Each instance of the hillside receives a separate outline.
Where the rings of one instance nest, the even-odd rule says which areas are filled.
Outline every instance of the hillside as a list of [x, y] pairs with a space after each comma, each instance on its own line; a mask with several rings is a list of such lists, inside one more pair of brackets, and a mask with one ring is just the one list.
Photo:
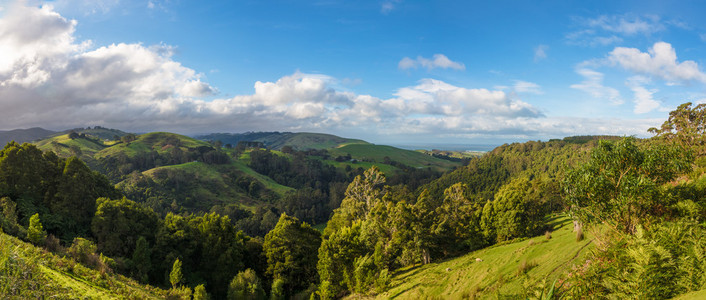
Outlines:
[[51, 135], [56, 133], [56, 132], [37, 127], [26, 129], [18, 129], [6, 131], [0, 131], [0, 144], [4, 145], [13, 140], [20, 144], [25, 142], [29, 142], [45, 138]]
[[378, 299], [524, 299], [534, 295], [533, 290], [545, 285], [549, 288], [553, 282], [574, 266], [582, 264], [583, 259], [594, 245], [589, 234], [583, 241], [577, 242], [576, 235], [572, 230], [571, 221], [565, 216], [555, 216], [549, 220], [549, 225], [553, 228], [549, 239], [544, 235], [481, 249], [453, 259], [399, 270], [391, 280], [388, 290], [376, 296]]
[[343, 156], [349, 155], [354, 159], [364, 162], [371, 162], [379, 164], [386, 164], [390, 165], [392, 161], [394, 161], [413, 168], [425, 168], [429, 167], [441, 171], [446, 171], [461, 165], [461, 163], [442, 159], [414, 151], [406, 150], [390, 146], [369, 144], [350, 144], [328, 150], [332, 157]]
[[135, 280], [109, 272], [101, 272], [87, 268], [71, 259], [58, 256], [8, 235], [0, 232], [0, 288], [0, 297], [4, 299], [27, 299], [31, 298], [48, 299], [72, 299], [78, 296], [88, 299], [164, 299], [168, 292], [151, 286], [139, 284]]
[[185, 136], [172, 133], [162, 132], [154, 132], [137, 136], [135, 140], [117, 144], [104, 150], [96, 154], [95, 158], [97, 159], [112, 156], [119, 154], [124, 154], [129, 157], [133, 157], [139, 154], [148, 153], [154, 151], [160, 154], [168, 153], [175, 150], [172, 148], [177, 148], [181, 151], [189, 153], [194, 151], [199, 147], [212, 148], [207, 142], [198, 140]]
[[319, 149], [329, 149], [338, 147], [349, 144], [369, 144], [361, 140], [344, 138], [328, 134], [314, 133], [271, 132], [249, 132], [236, 134], [228, 133], [217, 133], [199, 136], [195, 138], [206, 141], [220, 141], [224, 144], [229, 144], [236, 146], [240, 141], [261, 142], [268, 148], [278, 150], [285, 146], [289, 146], [296, 150]]

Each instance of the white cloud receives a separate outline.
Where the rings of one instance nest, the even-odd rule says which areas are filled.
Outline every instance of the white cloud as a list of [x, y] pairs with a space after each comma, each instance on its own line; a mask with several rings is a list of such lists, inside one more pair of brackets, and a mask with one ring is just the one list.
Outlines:
[[616, 105], [622, 104], [623, 101], [618, 90], [613, 88], [604, 86], [603, 83], [604, 74], [587, 68], [580, 68], [575, 71], [585, 79], [581, 83], [572, 85], [569, 87], [586, 92], [596, 99], [601, 99], [608, 100], [611, 104]]
[[[342, 134], [392, 136], [424, 134], [438, 136], [515, 136], [539, 137], [581, 134], [629, 134], [640, 128], [654, 126], [660, 122], [626, 124], [621, 121], [548, 118], [536, 107], [519, 99], [516, 93], [495, 89], [473, 88], [457, 86], [435, 79], [423, 79], [414, 85], [400, 88], [388, 99], [337, 89], [338, 80], [329, 76], [296, 72], [272, 82], [254, 82], [253, 93], [208, 101], [199, 98], [218, 92], [195, 71], [172, 59], [173, 48], [166, 45], [147, 46], [121, 43], [96, 47], [74, 40], [75, 21], [65, 19], [48, 7], [10, 7], [0, 21], [0, 127], [5, 129], [39, 126], [55, 129], [92, 125], [108, 126], [131, 131], [165, 130], [184, 133], [224, 131], [228, 132], [285, 130], [298, 131], [310, 130]], [[411, 60], [413, 66], [427, 68], [445, 67], [463, 69], [463, 65], [439, 55], [431, 59]], [[541, 92], [539, 85], [517, 80], [512, 88], [518, 93]]]
[[549, 46], [545, 45], [540, 45], [536, 47], [534, 51], [534, 61], [537, 62], [546, 58], [547, 56], [547, 52], [549, 48]]
[[408, 57], [404, 57], [398, 64], [398, 68], [402, 70], [415, 69], [420, 67], [425, 68], [429, 70], [436, 68], [448, 69], [465, 70], [465, 65], [460, 62], [455, 62], [451, 60], [443, 54], [434, 54], [431, 59], [418, 56], [415, 60]]
[[660, 17], [652, 15], [642, 16], [644, 17], [625, 15], [614, 15], [610, 16], [602, 15], [594, 19], [587, 20], [588, 27], [598, 28], [610, 32], [626, 35], [634, 35], [638, 34], [649, 35], [656, 32], [664, 30], [666, 28], [660, 22]]
[[658, 16], [650, 15], [646, 15], [638, 16], [629, 14], [623, 15], [602, 15], [595, 18], [575, 18], [575, 22], [582, 28], [565, 35], [570, 44], [586, 46], [605, 46], [622, 42], [624, 37], [631, 37], [639, 35], [649, 36], [657, 32], [667, 29]]
[[671, 83], [685, 83], [691, 81], [697, 81], [706, 83], [706, 74], [700, 71], [697, 63], [690, 60], [678, 62], [676, 53], [671, 44], [664, 42], [657, 42], [646, 53], [634, 48], [617, 47], [609, 54], [608, 59], [611, 63], [619, 65], [625, 69], [640, 74], [648, 75], [663, 79]]
[[542, 94], [541, 88], [538, 84], [530, 82], [518, 80], [516, 80], [514, 85], [513, 88], [516, 92], [521, 93], [523, 93]]
[[658, 92], [658, 90], [654, 89], [649, 90], [643, 86], [651, 81], [649, 79], [641, 76], [634, 76], [629, 78], [626, 83], [630, 89], [634, 92], [634, 113], [638, 114], [642, 114], [650, 112], [660, 107], [660, 103], [653, 98], [654, 93]]

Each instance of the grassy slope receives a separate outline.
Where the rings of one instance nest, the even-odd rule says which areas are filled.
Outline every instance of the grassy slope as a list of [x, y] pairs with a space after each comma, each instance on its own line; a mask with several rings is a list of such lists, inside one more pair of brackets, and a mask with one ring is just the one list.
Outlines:
[[433, 157], [419, 152], [401, 149], [390, 146], [367, 144], [350, 144], [341, 147], [329, 150], [332, 156], [336, 156], [350, 154], [354, 158], [360, 160], [373, 160], [376, 162], [382, 163], [385, 157], [389, 157], [390, 159], [412, 167], [431, 167], [440, 170], [448, 170], [461, 164]]
[[172, 169], [178, 169], [189, 173], [198, 178], [220, 182], [224, 190], [229, 188], [223, 181], [222, 175], [217, 168], [223, 168], [232, 167], [256, 179], [267, 188], [281, 195], [294, 189], [278, 184], [268, 177], [260, 174], [256, 172], [240, 162], [234, 162], [228, 165], [211, 165], [200, 162], [192, 162], [178, 165], [164, 166], [144, 171], [143, 174], [150, 176], [159, 170]]
[[62, 157], [68, 157], [73, 155], [69, 148], [72, 146], [77, 146], [81, 151], [81, 159], [92, 159], [96, 153], [100, 152], [108, 147], [104, 142], [91, 139], [70, 139], [66, 133], [61, 135], [57, 135], [38, 141], [34, 144], [40, 149], [44, 151], [53, 151]]
[[136, 153], [143, 152], [155, 151], [162, 153], [167, 151], [166, 147], [168, 139], [178, 139], [180, 143], [180, 147], [184, 150], [201, 146], [211, 146], [206, 142], [194, 139], [189, 137], [171, 133], [161, 132], [154, 132], [141, 135], [134, 141], [128, 144], [120, 143], [96, 153], [95, 158], [97, 159], [117, 154], [117, 153], [121, 152], [125, 153], [128, 157], [133, 157]]
[[281, 144], [284, 145], [288, 145], [294, 148], [303, 150], [308, 149], [325, 149], [336, 148], [347, 145], [354, 144], [368, 144], [367, 142], [360, 140], [343, 138], [333, 135], [314, 133], [295, 133]]
[[140, 284], [133, 280], [120, 275], [110, 274], [101, 275], [98, 271], [86, 268], [66, 258], [61, 258], [6, 234], [0, 234], [0, 275], [0, 298], [9, 299], [43, 298], [52, 299], [73, 299], [80, 297], [91, 299], [164, 299], [167, 294], [164, 290]]
[[[388, 291], [379, 295], [380, 299], [426, 299], [430, 298], [449, 299], [457, 299], [473, 297], [488, 298], [505, 298], [514, 299], [525, 298], [524, 292], [529, 288], [536, 287], [544, 280], [550, 285], [557, 278], [575, 264], [580, 263], [583, 256], [592, 245], [589, 235], [584, 241], [576, 242], [570, 220], [565, 217], [557, 217], [552, 221], [555, 228], [549, 240], [542, 236], [507, 244], [482, 249], [458, 258], [438, 263], [429, 264], [399, 271], [392, 280]], [[523, 275], [518, 275], [519, 266], [523, 261], [535, 266]], [[479, 263], [476, 258], [483, 259]]]

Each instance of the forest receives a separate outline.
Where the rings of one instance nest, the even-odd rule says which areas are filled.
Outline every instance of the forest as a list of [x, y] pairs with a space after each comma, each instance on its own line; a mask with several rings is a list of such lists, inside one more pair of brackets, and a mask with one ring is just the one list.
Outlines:
[[[591, 246], [579, 264], [572, 266], [545, 287], [527, 286], [527, 290], [541, 290], [540, 294], [517, 294], [504, 296], [538, 299], [628, 298], [640, 299], [667, 298], [706, 289], [706, 104], [685, 103], [672, 112], [660, 127], [651, 128], [652, 138], [589, 136], [503, 145], [479, 157], [445, 160], [455, 164], [443, 170], [434, 166], [420, 167], [401, 155], [354, 159], [350, 154], [324, 147], [306, 149], [302, 144], [271, 149], [255, 144], [239, 147], [219, 141], [205, 142], [164, 133], [110, 137], [110, 148], [103, 139], [76, 132], [68, 133], [65, 143], [98, 143], [99, 148], [69, 149], [58, 142], [7, 144], [0, 152], [0, 225], [2, 232], [101, 272], [120, 274], [144, 284], [167, 290], [169, 299], [338, 299], [353, 296], [375, 297], [389, 291], [394, 277], [415, 267], [452, 260], [477, 250], [496, 247], [538, 236], [551, 236], [551, 218], [569, 218], [577, 242], [590, 235]], [[490, 295], [495, 291], [478, 289], [467, 298]], [[22, 297], [23, 290], [1, 290], [9, 297]], [[11, 266], [6, 264], [0, 271], [9, 274]]]

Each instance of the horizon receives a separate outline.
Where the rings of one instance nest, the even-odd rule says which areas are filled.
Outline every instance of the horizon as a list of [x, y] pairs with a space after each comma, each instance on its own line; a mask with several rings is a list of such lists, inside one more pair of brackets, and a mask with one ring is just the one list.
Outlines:
[[335, 0], [306, 3], [284, 1], [235, 3], [224, 1], [205, 3], [158, 1], [0, 1], [0, 104], [0, 129], [39, 127], [59, 130], [96, 125], [133, 132], [167, 131], [192, 136], [199, 133], [265, 131], [317, 132], [391, 145], [427, 144], [490, 145], [584, 135], [651, 136], [646, 129], [660, 126], [678, 105], [685, 102], [706, 103], [706, 74], [703, 70], [706, 54], [706, 22], [699, 16], [705, 5], [697, 1], [666, 3], [660, 1], [521, 3], [506, 1], [487, 3], [448, 2], [444, 3], [391, 0], [350, 3]]

